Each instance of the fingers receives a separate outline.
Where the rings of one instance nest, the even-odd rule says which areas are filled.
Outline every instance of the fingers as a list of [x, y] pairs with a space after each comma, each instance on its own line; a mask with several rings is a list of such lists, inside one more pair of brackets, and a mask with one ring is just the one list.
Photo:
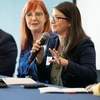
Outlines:
[[31, 51], [29, 52], [34, 52], [38, 51], [41, 47], [40, 45], [40, 41], [38, 40], [37, 39], [36, 43], [34, 43]]
[[50, 47], [49, 50], [52, 55], [53, 57], [54, 55], [53, 51]]
[[53, 60], [49, 60], [49, 63], [56, 63], [56, 60], [52, 59]]
[[54, 59], [49, 61], [51, 63], [55, 62], [59, 64], [61, 64], [59, 57], [58, 50], [57, 52], [54, 48], [53, 51], [50, 47], [49, 50], [52, 55]]
[[86, 90], [90, 90], [89, 89], [91, 90], [93, 87], [94, 86], [98, 83], [94, 83], [96, 84], [91, 84], [86, 87]]
[[36, 40], [36, 43], [40, 45], [41, 44], [39, 40]]
[[86, 89], [87, 90], [88, 90], [93, 86], [91, 84], [87, 86]]
[[57, 52], [54, 48], [53, 51], [50, 47], [49, 50], [53, 57], [55, 58], [55, 56], [58, 56], [58, 50]]

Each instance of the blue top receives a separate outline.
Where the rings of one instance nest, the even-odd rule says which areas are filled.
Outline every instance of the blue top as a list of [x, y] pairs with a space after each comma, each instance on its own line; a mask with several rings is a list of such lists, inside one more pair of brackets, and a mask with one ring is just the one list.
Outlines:
[[[34, 61], [33, 60], [31, 64], [27, 64], [27, 61], [30, 55], [30, 51], [32, 47], [30, 43], [29, 48], [28, 50], [21, 53], [20, 56], [18, 70], [18, 75], [16, 76], [20, 77], [31, 76], [35, 78], [35, 80], [38, 80], [38, 77], [36, 71], [37, 73]], [[54, 33], [50, 33], [50, 38], [54, 37], [55, 36], [57, 35]]]
[[[61, 74], [61, 78], [63, 83], [63, 86], [70, 87], [86, 87], [87, 85], [95, 83], [96, 81], [97, 76], [96, 71], [96, 56], [93, 42], [89, 39], [87, 38], [83, 40], [72, 50], [72, 52], [73, 60], [69, 60], [68, 58], [68, 64], [66, 69], [63, 67]], [[52, 48], [53, 50], [53, 48], [57, 49], [59, 40], [58, 36], [57, 36], [53, 38], [48, 41], [47, 48], [46, 48], [43, 62], [39, 65], [37, 65], [37, 67], [39, 79], [40, 82], [45, 82], [47, 79], [49, 83], [51, 83], [50, 80], [52, 64], [48, 65], [46, 65], [46, 58], [49, 56], [53, 57], [52, 56], [50, 52], [49, 52], [48, 48]]]

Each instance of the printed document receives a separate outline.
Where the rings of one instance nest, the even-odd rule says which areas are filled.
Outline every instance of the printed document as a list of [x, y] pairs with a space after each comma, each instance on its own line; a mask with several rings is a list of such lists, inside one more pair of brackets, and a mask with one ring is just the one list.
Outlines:
[[2, 78], [3, 81], [8, 85], [21, 84], [31, 84], [36, 83], [33, 79], [29, 78], [12, 78], [6, 77], [8, 78]]

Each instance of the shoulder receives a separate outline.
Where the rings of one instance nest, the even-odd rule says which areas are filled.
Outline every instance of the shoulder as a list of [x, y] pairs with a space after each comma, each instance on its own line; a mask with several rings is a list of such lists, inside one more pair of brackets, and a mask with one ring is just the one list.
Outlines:
[[94, 45], [93, 41], [89, 38], [85, 38], [87, 39], [84, 39], [80, 42], [78, 46], [83, 46], [83, 45], [87, 46], [92, 45], [90, 46], [94, 46]]
[[59, 36], [55, 33], [51, 32], [50, 35], [49, 39], [47, 40], [45, 44], [49, 43], [47, 44], [49, 44], [56, 41], [58, 37]]
[[50, 34], [50, 38], [57, 38], [58, 36], [56, 33], [52, 32]]
[[7, 39], [11, 38], [10, 39], [14, 37], [10, 34], [0, 29], [0, 38], [2, 39], [4, 39], [9, 38]]
[[51, 43], [55, 44], [59, 39], [57, 34], [52, 32], [48, 41], [49, 41], [49, 45]]
[[9, 45], [7, 44], [11, 45], [15, 45], [16, 43], [16, 42], [13, 36], [10, 34], [0, 29], [0, 44], [1, 44], [5, 45], [3, 44]]
[[1, 36], [6, 35], [11, 35], [5, 31], [1, 29], [0, 30], [0, 35], [3, 35]]
[[74, 48], [79, 52], [83, 51], [81, 52], [86, 51], [90, 51], [88, 52], [93, 51], [95, 51], [95, 47], [93, 41], [91, 39], [87, 38], [85, 39], [84, 39]]

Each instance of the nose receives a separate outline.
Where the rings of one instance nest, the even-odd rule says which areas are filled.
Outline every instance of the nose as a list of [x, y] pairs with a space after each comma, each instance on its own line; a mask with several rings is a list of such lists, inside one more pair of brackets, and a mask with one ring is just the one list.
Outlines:
[[50, 23], [53, 24], [54, 23], [54, 19], [52, 18], [50, 18]]
[[36, 20], [36, 16], [34, 15], [32, 15], [32, 20]]

